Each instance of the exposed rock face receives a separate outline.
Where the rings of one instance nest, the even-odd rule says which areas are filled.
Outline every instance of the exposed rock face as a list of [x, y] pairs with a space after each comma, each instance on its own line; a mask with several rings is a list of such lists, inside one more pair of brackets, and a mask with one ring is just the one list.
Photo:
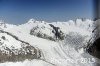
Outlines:
[[22, 61], [26, 59], [37, 59], [41, 57], [41, 53], [39, 49], [37, 49], [29, 44], [30, 43], [21, 40], [17, 37], [8, 32], [1, 30], [0, 31], [0, 62], [11, 61]]
[[[41, 38], [48, 39], [53, 41], [60, 40], [64, 40], [64, 34], [60, 29], [59, 27], [55, 27], [54, 25], [50, 24], [43, 24], [45, 25], [41, 24], [43, 25], [38, 25], [32, 28], [30, 32], [31, 35], [34, 35]], [[47, 31], [47, 32], [46, 33], [46, 31]]]
[[92, 30], [93, 36], [91, 39], [93, 40], [90, 41], [87, 49], [88, 53], [100, 59], [100, 19], [95, 19], [94, 26], [95, 27], [93, 31]]
[[55, 27], [54, 25], [50, 24], [49, 24], [53, 29], [52, 31], [55, 35], [57, 40], [58, 39], [63, 40], [64, 38], [63, 32], [61, 31], [59, 27]]
[[100, 59], [100, 38], [98, 38], [98, 39], [94, 41], [94, 43], [90, 46], [89, 47], [87, 51], [92, 55]]

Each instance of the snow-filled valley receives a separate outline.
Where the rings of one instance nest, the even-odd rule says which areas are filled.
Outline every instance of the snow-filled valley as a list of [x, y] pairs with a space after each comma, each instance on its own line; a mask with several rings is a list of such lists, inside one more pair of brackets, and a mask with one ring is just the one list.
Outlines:
[[36, 66], [95, 66], [100, 63], [99, 62], [97, 59], [87, 53], [86, 52], [84, 47], [88, 46], [87, 45], [87, 42], [91, 39], [92, 35], [92, 32], [94, 28], [94, 27], [93, 23], [95, 22], [89, 19], [84, 20], [78, 19], [74, 20], [76, 21], [70, 20], [66, 22], [53, 22], [49, 23], [44, 21], [37, 21], [33, 19], [30, 19], [27, 23], [19, 25], [8, 24], [3, 22], [0, 22], [0, 63], [1, 61], [0, 66]]

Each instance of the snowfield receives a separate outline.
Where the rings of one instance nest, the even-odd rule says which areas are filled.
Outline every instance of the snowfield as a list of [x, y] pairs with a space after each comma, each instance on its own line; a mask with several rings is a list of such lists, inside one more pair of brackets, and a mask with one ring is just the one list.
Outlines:
[[[93, 21], [89, 19], [87, 19], [83, 21], [80, 19], [76, 19], [76, 21], [70, 20], [66, 22], [54, 22], [50, 23], [43, 21], [37, 21], [33, 19], [30, 19], [27, 23], [19, 25], [6, 24], [6, 23], [1, 22], [0, 25], [0, 30], [2, 30], [12, 34], [13, 35], [17, 37], [21, 40], [27, 42], [32, 46], [35, 48], [37, 48], [37, 54], [35, 55], [39, 56], [38, 49], [41, 53], [41, 57], [37, 58], [39, 59], [34, 58], [31, 60], [25, 59], [27, 60], [22, 61], [18, 61], [14, 62], [10, 61], [11, 62], [7, 61], [3, 63], [0, 63], [0, 66], [33, 66], [94, 66], [98, 63], [96, 63], [96, 59], [87, 53], [85, 51], [83, 47], [87, 45], [88, 40], [90, 39], [92, 35], [92, 31], [94, 27], [93, 25]], [[4, 41], [4, 45], [5, 45], [11, 49], [11, 46], [14, 46], [17, 50], [17, 48], [21, 48], [21, 43], [10, 36], [5, 34], [6, 33], [0, 33], [0, 37], [3, 36], [5, 36], [5, 38], [9, 38], [9, 41]], [[31, 30], [33, 30], [32, 33], [33, 34], [30, 34]], [[64, 37], [64, 40], [60, 38], [63, 37]], [[53, 27], [49, 26], [52, 25]]]
[[14, 62], [16, 63], [11, 62], [1, 63], [0, 66], [54, 66], [50, 64], [45, 62], [45, 61], [40, 60], [36, 60], [28, 61], [30, 60], [26, 60], [23, 62]]

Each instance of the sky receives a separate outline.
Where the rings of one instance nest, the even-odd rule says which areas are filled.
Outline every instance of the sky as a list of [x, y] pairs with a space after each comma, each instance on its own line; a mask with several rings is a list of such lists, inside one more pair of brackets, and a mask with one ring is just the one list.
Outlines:
[[66, 21], [71, 19], [82, 18], [87, 18], [91, 19], [93, 15], [93, 4], [92, 0], [0, 0], [0, 19], [4, 20], [6, 22], [14, 24], [21, 24], [26, 22], [30, 19], [33, 18], [37, 20], [42, 20], [50, 22], [59, 21]]

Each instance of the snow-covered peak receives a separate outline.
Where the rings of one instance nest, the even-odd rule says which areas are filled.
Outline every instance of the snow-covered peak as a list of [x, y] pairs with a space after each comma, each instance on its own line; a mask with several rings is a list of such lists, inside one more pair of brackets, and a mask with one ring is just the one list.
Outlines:
[[30, 23], [37, 21], [36, 20], [32, 18], [33, 19], [31, 19], [27, 22]]
[[9, 24], [5, 22], [2, 20], [0, 20], [0, 30], [4, 30], [10, 28], [16, 27], [18, 25]]
[[28, 24], [35, 23], [47, 23], [44, 21], [39, 21], [32, 18], [33, 19], [29, 19], [28, 23], [27, 21]]
[[[87, 56], [83, 57], [82, 54], [84, 54], [84, 50], [83, 47], [86, 42], [85, 40], [91, 39], [90, 38], [93, 28], [93, 21], [88, 19], [84, 20], [79, 19], [75, 20], [77, 21], [71, 20], [64, 22], [53, 22], [49, 23], [44, 21], [39, 21], [32, 19], [30, 19], [27, 23], [16, 26], [16, 25], [11, 27], [11, 24], [5, 24], [7, 25], [7, 29], [4, 29], [5, 32], [1, 32], [0, 35], [0, 41], [2, 45], [0, 45], [0, 50], [4, 49], [6, 51], [2, 46], [4, 46], [8, 48], [12, 51], [14, 52], [13, 49], [16, 51], [17, 50], [15, 49], [24, 51], [26, 52], [31, 51], [32, 48], [34, 53], [35, 52], [36, 52], [35, 55], [36, 58], [39, 58], [38, 60], [42, 60], [47, 63], [52, 64], [54, 66], [85, 66], [92, 66], [88, 63], [85, 64], [81, 63], [74, 63], [66, 62], [63, 60], [70, 59], [73, 61], [76, 61], [76, 59], [84, 58]], [[54, 39], [56, 35], [61, 35], [60, 38], [64, 35], [65, 38], [64, 39], [66, 38], [66, 41], [65, 43], [59, 40], [60, 41], [53, 41], [51, 40], [52, 38]], [[22, 55], [18, 57], [21, 58], [24, 56]], [[27, 43], [29, 44], [27, 48]], [[30, 49], [29, 46], [32, 46]], [[33, 62], [32, 61], [32, 66], [33, 66]], [[32, 57], [34, 56], [30, 56], [28, 57]], [[49, 37], [50, 40], [48, 40]], [[88, 56], [89, 58], [91, 57], [89, 56]], [[61, 61], [61, 63], [58, 62]], [[36, 65], [37, 66], [38, 62]], [[23, 47], [24, 45], [24, 49]], [[80, 50], [81, 48], [81, 52]], [[40, 53], [39, 51], [40, 49]], [[29, 55], [31, 55], [30, 53]], [[33, 57], [32, 59], [34, 59]], [[26, 66], [28, 66], [27, 64]], [[10, 27], [12, 28], [9, 28]], [[66, 37], [65, 36], [66, 34]], [[39, 49], [36, 49], [37, 48]], [[41, 57], [41, 59], [40, 58]]]
[[67, 22], [69, 25], [78, 27], [87, 29], [89, 27], [93, 27], [93, 21], [89, 19], [83, 19], [85, 20], [81, 19], [77, 19], [74, 21], [75, 20], [70, 20]]
[[[53, 36], [55, 36], [53, 32], [55, 31], [50, 25], [50, 24], [54, 26], [54, 27], [58, 27], [61, 31], [63, 34], [64, 32], [64, 35], [71, 33], [69, 32], [74, 32], [79, 33], [83, 35], [91, 35], [92, 31], [94, 27], [93, 26], [93, 21], [89, 19], [81, 20], [83, 19], [77, 19], [74, 21], [75, 20], [71, 20], [64, 22], [50, 22], [52, 23], [48, 22], [50, 23], [43, 21], [38, 21], [34, 19], [30, 19], [27, 23], [19, 25], [20, 26], [17, 26], [15, 30], [16, 30], [20, 31], [20, 28], [22, 33], [23, 31], [24, 33], [24, 31], [29, 34], [31, 30], [34, 31], [31, 33], [35, 32], [33, 33], [35, 34], [39, 33], [44, 35], [45, 34], [49, 36], [55, 37]], [[31, 29], [36, 29], [34, 30]]]
[[2, 20], [0, 20], [0, 29], [5, 28], [7, 28], [6, 23]]

